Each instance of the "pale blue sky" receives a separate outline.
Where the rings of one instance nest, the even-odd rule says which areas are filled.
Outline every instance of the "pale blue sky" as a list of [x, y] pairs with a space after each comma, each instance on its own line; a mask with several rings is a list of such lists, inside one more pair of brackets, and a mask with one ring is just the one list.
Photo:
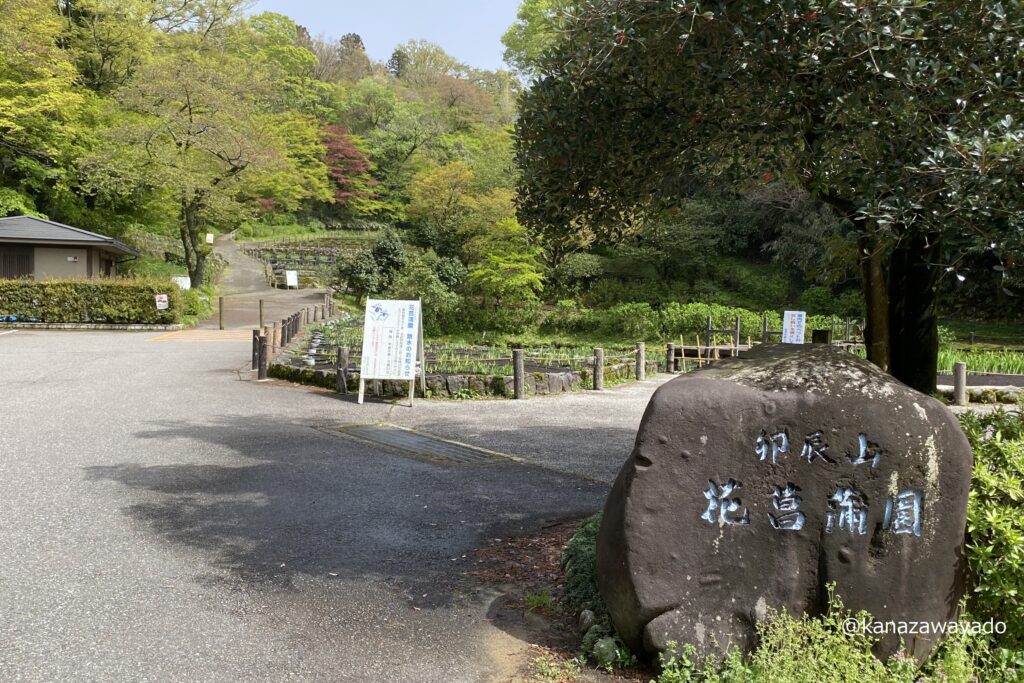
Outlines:
[[520, 0], [258, 0], [251, 12], [271, 11], [286, 15], [307, 28], [313, 36], [323, 34], [334, 39], [350, 32], [360, 34], [372, 59], [382, 61], [388, 58], [395, 46], [411, 39], [426, 39], [438, 44], [460, 61], [474, 67], [489, 69], [503, 68], [501, 37], [514, 20]]

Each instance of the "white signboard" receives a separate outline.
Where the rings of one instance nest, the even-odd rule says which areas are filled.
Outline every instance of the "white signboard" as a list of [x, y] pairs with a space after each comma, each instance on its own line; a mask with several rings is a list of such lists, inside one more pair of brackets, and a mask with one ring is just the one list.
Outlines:
[[298, 275], [297, 271], [291, 270], [285, 271], [286, 279], [286, 288], [299, 288]]
[[782, 343], [795, 344], [803, 344], [805, 331], [806, 319], [806, 313], [802, 311], [785, 311], [783, 320]]
[[179, 288], [183, 290], [187, 290], [191, 289], [191, 280], [189, 276], [172, 276], [172, 280]]
[[214, 234], [212, 233], [206, 233], [206, 243], [209, 244], [214, 244]]
[[362, 351], [361, 377], [368, 379], [414, 380], [419, 349], [421, 314], [420, 301], [382, 300], [367, 300]]
[[164, 294], [158, 294], [154, 297], [157, 310], [167, 310], [169, 307], [169, 302], [168, 295]]

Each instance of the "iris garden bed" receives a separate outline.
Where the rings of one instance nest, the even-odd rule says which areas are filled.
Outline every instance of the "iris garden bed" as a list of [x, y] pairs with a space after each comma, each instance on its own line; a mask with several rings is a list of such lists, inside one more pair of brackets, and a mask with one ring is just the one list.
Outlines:
[[[511, 398], [515, 392], [511, 348], [450, 344], [426, 344], [426, 398]], [[347, 380], [350, 392], [358, 389], [362, 324], [358, 316], [344, 313], [341, 319], [313, 327], [290, 349], [274, 360], [269, 369], [269, 376], [298, 383], [334, 389], [336, 385], [336, 365], [339, 348], [348, 350]], [[524, 348], [525, 367], [524, 384], [526, 395], [547, 395], [573, 392], [593, 387], [592, 349], [580, 347], [552, 348]], [[605, 385], [610, 386], [635, 379], [635, 365], [633, 353], [625, 349], [613, 350], [606, 356]], [[386, 397], [408, 396], [408, 384], [403, 381], [382, 380], [368, 385], [367, 391]], [[657, 361], [647, 361], [647, 372], [654, 375], [659, 369]], [[424, 396], [417, 379], [416, 396]]]

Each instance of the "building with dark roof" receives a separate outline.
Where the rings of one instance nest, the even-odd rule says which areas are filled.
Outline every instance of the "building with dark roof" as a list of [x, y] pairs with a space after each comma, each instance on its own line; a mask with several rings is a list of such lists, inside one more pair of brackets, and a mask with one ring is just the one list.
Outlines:
[[116, 276], [118, 264], [139, 256], [137, 251], [115, 239], [44, 219], [28, 216], [0, 217], [0, 278], [30, 278], [38, 280], [58, 278], [95, 278]]

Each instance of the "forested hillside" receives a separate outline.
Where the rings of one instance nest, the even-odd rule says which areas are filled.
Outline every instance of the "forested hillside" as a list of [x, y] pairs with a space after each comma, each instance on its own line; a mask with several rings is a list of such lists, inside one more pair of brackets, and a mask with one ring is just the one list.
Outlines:
[[459, 63], [434, 44], [412, 41], [396, 48], [388, 64], [372, 63], [357, 34], [336, 39], [317, 38], [285, 16], [267, 13], [246, 16], [235, 0], [85, 0], [54, 3], [47, 0], [7, 0], [0, 4], [0, 215], [37, 214], [102, 233], [123, 236], [135, 229], [181, 237], [193, 279], [201, 279], [204, 263], [203, 236], [207, 230], [229, 231], [249, 222], [265, 225], [301, 223], [306, 229], [364, 227], [366, 221], [390, 223], [416, 218], [434, 241], [452, 240], [439, 226], [452, 213], [472, 205], [488, 228], [512, 214], [510, 125], [519, 82], [508, 73], [480, 71]]
[[[369, 59], [358, 34], [324, 37], [276, 13], [249, 14], [241, 0], [3, 0], [0, 4], [0, 215], [35, 214], [136, 243], [155, 235], [176, 246], [193, 281], [205, 281], [208, 232], [237, 231], [242, 240], [322, 235], [329, 231], [361, 231], [368, 249], [341, 265], [334, 282], [354, 293], [424, 297], [439, 329], [465, 327], [469, 310], [476, 330], [521, 331], [536, 324], [541, 306], [558, 307], [563, 318], [632, 303], [647, 303], [656, 310], [671, 302], [701, 302], [762, 310], [798, 306], [814, 314], [861, 315], [855, 236], [829, 208], [771, 176], [741, 187], [717, 184], [713, 178], [686, 179], [685, 199], [664, 210], [625, 213], [600, 223], [566, 210], [543, 216], [532, 210], [539, 179], [519, 176], [530, 141], [521, 140], [517, 161], [514, 134], [522, 92], [536, 85], [537, 63], [564, 37], [560, 25], [573, 7], [569, 0], [527, 0], [504, 39], [510, 71], [485, 71], [460, 63], [437, 45], [415, 39], [397, 46], [386, 64]], [[1018, 310], [1013, 263], [989, 264], [984, 252], [964, 257], [983, 266], [965, 283], [946, 277], [947, 309], [997, 315]], [[601, 139], [565, 153], [567, 164], [589, 153], [606, 154]], [[552, 201], [586, 190], [562, 185], [548, 194]], [[592, 122], [584, 111], [575, 124], [584, 132]]]

